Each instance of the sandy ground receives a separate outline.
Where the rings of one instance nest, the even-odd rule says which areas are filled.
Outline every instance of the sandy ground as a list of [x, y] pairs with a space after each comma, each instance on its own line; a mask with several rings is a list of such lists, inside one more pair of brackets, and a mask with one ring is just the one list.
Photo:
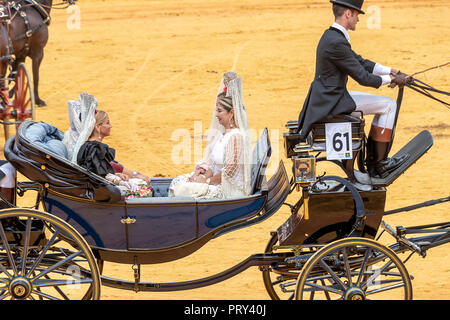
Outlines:
[[[193, 135], [207, 130], [214, 101], [221, 75], [227, 71], [236, 71], [243, 78], [245, 99], [251, 126], [258, 135], [264, 127], [268, 127], [274, 151], [268, 171], [269, 177], [282, 159], [288, 168], [291, 161], [285, 159], [283, 147], [284, 126], [287, 121], [296, 119], [314, 74], [315, 48], [322, 33], [333, 22], [329, 1], [257, 0], [159, 1], [79, 0], [78, 11], [53, 10], [49, 40], [41, 70], [40, 94], [49, 107], [37, 109], [37, 119], [53, 124], [63, 131], [68, 129], [67, 99], [76, 99], [82, 91], [95, 95], [101, 108], [109, 113], [113, 126], [113, 133], [105, 142], [116, 149], [118, 160], [129, 167], [150, 175], [174, 176], [191, 171], [195, 158]], [[360, 18], [356, 32], [350, 32], [353, 49], [364, 57], [410, 73], [449, 61], [450, 1], [366, 0], [364, 7], [377, 6]], [[450, 141], [449, 110], [442, 105], [407, 89], [397, 128], [393, 153], [425, 128], [434, 135], [434, 147], [389, 188], [386, 210], [392, 209], [448, 195]], [[269, 220], [241, 231], [237, 231], [212, 241], [191, 256], [170, 263], [142, 266], [142, 281], [165, 282], [195, 279], [215, 274], [240, 262], [252, 254], [263, 252], [271, 231], [283, 223], [290, 214], [286, 206]], [[102, 287], [102, 299], [268, 299], [259, 269], [252, 268], [226, 281], [209, 287], [181, 292], [164, 293], [134, 292]], [[416, 256], [407, 262], [408, 271], [414, 276], [414, 299], [449, 299], [450, 249], [448, 245], [429, 250], [426, 260]], [[449, 204], [444, 204], [384, 218], [390, 224], [408, 226], [449, 221]], [[419, 79], [450, 92], [449, 68], [423, 74]], [[105, 274], [110, 277], [133, 280], [132, 266], [106, 263]], [[378, 90], [361, 87], [351, 79], [348, 88], [394, 97], [397, 91], [384, 87]], [[183, 134], [187, 134], [185, 160], [181, 159], [175, 150], [181, 146]], [[332, 168], [320, 167], [318, 173], [332, 172]], [[294, 193], [288, 199], [289, 203], [295, 202], [299, 195]]]

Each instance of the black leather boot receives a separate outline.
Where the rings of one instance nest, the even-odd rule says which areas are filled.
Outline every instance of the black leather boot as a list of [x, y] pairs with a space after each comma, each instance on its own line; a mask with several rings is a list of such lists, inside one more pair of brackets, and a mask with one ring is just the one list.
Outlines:
[[392, 146], [392, 142], [382, 142], [373, 140], [369, 135], [367, 142], [367, 151], [366, 164], [368, 172], [371, 177], [379, 178], [383, 178], [387, 177], [390, 173], [396, 169], [402, 164], [409, 158], [408, 153], [398, 158], [397, 157], [389, 158], [387, 157]]

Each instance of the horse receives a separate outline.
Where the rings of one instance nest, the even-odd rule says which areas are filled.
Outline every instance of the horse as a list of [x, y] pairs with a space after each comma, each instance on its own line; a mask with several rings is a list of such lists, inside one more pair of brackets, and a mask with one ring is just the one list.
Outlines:
[[[35, 104], [42, 107], [47, 105], [40, 97], [38, 92], [39, 76], [39, 69], [44, 56], [44, 48], [47, 43], [49, 35], [48, 26], [50, 22], [50, 13], [53, 6], [53, 0], [21, 0], [13, 2], [5, 1], [5, 3], [10, 2], [7, 6], [9, 10], [10, 20], [7, 27], [10, 41], [10, 56], [12, 53], [15, 57], [12, 63], [12, 73], [16, 71], [19, 64], [25, 62], [26, 57], [31, 58], [32, 62], [33, 85], [34, 89]], [[68, 6], [73, 4], [78, 0], [63, 0], [59, 5], [64, 4]], [[4, 72], [1, 76], [4, 77]], [[4, 43], [1, 44], [2, 48]]]

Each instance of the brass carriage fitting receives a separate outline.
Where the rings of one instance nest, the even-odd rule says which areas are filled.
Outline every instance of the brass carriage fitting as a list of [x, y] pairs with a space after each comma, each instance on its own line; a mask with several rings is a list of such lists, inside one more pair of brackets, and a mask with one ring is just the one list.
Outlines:
[[309, 186], [310, 183], [315, 183], [316, 179], [315, 171], [316, 161], [315, 157], [312, 155], [310, 155], [310, 151], [313, 151], [310, 145], [306, 143], [302, 142], [295, 146], [294, 151], [297, 155], [293, 157], [295, 182], [303, 188]]
[[123, 218], [119, 221], [123, 224], [134, 224], [136, 221], [136, 217], [131, 216], [129, 217], [121, 217]]

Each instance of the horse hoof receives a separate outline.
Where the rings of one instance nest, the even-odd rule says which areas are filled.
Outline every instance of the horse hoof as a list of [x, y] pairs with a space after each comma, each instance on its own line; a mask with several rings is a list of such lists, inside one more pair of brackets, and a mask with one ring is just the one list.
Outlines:
[[40, 100], [42, 101], [36, 101], [36, 106], [39, 107], [46, 107], [47, 105], [44, 101]]

